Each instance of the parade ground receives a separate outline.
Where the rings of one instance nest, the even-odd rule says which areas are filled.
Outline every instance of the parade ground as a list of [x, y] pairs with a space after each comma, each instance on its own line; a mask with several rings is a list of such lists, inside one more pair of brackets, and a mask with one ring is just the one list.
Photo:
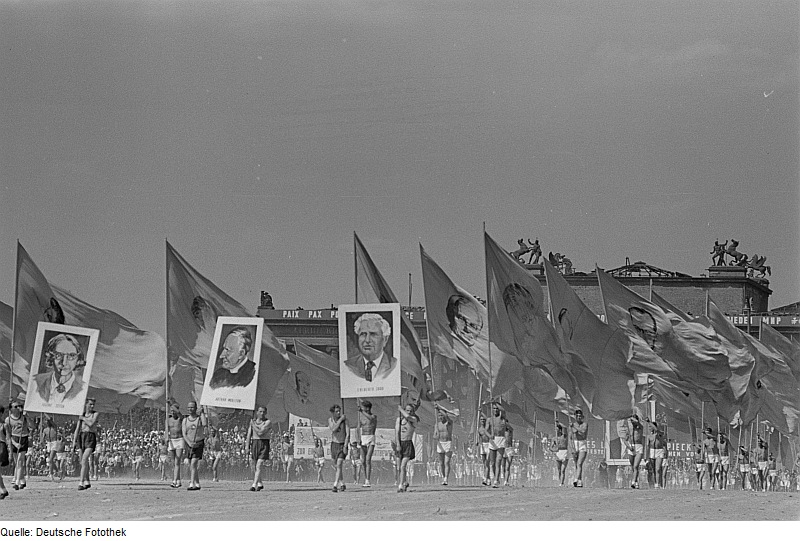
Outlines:
[[412, 486], [407, 493], [398, 494], [390, 484], [369, 489], [349, 485], [346, 492], [332, 493], [328, 484], [269, 482], [261, 492], [248, 492], [248, 483], [225, 481], [205, 484], [200, 492], [171, 488], [164, 482], [111, 480], [95, 482], [89, 490], [77, 492], [77, 483], [37, 482], [20, 491], [14, 491], [0, 505], [3, 519], [30, 521], [144, 521], [167, 520], [192, 521], [356, 521], [374, 520], [451, 521], [752, 521], [795, 521], [800, 519], [800, 493], [727, 491], [534, 488], [443, 487], [436, 485]]

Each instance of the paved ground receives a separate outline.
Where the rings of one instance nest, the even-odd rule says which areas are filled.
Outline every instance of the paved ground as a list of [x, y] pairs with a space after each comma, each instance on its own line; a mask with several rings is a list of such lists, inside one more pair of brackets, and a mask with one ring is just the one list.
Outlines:
[[436, 485], [412, 487], [408, 493], [398, 494], [393, 487], [384, 486], [367, 489], [352, 486], [344, 493], [333, 494], [327, 485], [323, 487], [310, 483], [268, 483], [263, 492], [249, 493], [247, 483], [235, 482], [206, 483], [201, 491], [188, 492], [185, 488], [172, 489], [165, 483], [150, 481], [133, 482], [113, 480], [95, 482], [88, 491], [77, 491], [77, 483], [62, 484], [46, 481], [35, 481], [24, 490], [12, 492], [10, 497], [0, 503], [0, 515], [5, 519], [32, 520], [270, 520], [281, 521], [304, 520], [590, 520], [800, 520], [800, 493], [758, 493], [735, 491], [645, 490], [611, 490], [560, 488], [534, 488], [496, 489], [480, 487], [443, 487]]

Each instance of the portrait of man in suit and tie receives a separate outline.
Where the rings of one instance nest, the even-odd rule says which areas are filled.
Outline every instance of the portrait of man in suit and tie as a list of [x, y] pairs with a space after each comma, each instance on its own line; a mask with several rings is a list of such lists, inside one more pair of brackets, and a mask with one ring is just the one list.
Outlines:
[[26, 405], [28, 411], [40, 411], [48, 413], [81, 414], [88, 389], [88, 382], [92, 367], [86, 365], [93, 360], [97, 339], [92, 343], [91, 335], [100, 333], [95, 330], [43, 322], [37, 330], [37, 341], [35, 347], [34, 358], [40, 360], [37, 371], [35, 363], [30, 377]]
[[259, 367], [264, 322], [261, 318], [221, 316], [217, 318], [200, 405], [233, 407], [243, 409], [254, 409]]
[[[340, 348], [341, 351], [346, 351], [347, 357], [341, 361], [340, 378], [343, 392], [352, 396], [392, 396], [399, 394], [400, 380], [400, 363], [394, 352], [399, 352], [399, 337], [394, 336], [393, 329], [399, 332], [399, 324], [394, 321], [393, 313], [387, 310], [386, 305], [379, 305], [382, 310], [356, 312], [348, 315], [348, 347]], [[396, 314], [399, 321], [399, 306]]]

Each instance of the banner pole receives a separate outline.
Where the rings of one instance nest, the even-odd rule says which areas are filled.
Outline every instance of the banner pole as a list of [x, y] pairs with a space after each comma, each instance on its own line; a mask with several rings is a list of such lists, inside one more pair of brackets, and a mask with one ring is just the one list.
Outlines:
[[[488, 336], [488, 352], [489, 374], [489, 385], [490, 403], [493, 403], [493, 373], [491, 347], [491, 327], [489, 327], [487, 332]], [[487, 292], [486, 294], [487, 306], [488, 311], [491, 292], [491, 286], [489, 282], [489, 273], [486, 271], [486, 286]], [[485, 270], [487, 265], [486, 256], [486, 224], [484, 220], [483, 224], [484, 242], [484, 264]]]
[[16, 355], [15, 345], [16, 329], [18, 310], [19, 282], [20, 252], [20, 243], [18, 238], [17, 240], [17, 255], [15, 269], [15, 282], [14, 305], [12, 320], [11, 352], [9, 382], [9, 402], [13, 400], [14, 362]]
[[168, 433], [168, 422], [170, 411], [169, 403], [170, 397], [170, 384], [169, 386], [170, 374], [169, 344], [170, 338], [169, 318], [170, 310], [169, 277], [169, 246], [168, 239], [165, 238], [165, 255], [166, 259], [165, 272], [165, 285], [166, 289], [165, 304], [166, 315], [165, 320], [165, 328], [167, 348], [166, 363], [165, 386], [165, 423], [164, 427], [165, 435], [165, 443], [167, 443]]
[[355, 230], [354, 232], [354, 236], [353, 240], [354, 244], [354, 249], [353, 253], [354, 257], [354, 284], [355, 304], [358, 304], [358, 267], [357, 244], [357, 238]]

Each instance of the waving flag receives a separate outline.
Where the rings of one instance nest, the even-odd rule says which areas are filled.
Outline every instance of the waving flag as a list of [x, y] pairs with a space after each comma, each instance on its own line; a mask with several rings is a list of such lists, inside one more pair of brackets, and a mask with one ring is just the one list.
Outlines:
[[0, 302], [0, 404], [10, 398], [11, 388], [11, 362], [12, 354], [11, 350], [13, 319], [13, 308], [5, 303]]
[[800, 360], [800, 352], [796, 346], [770, 326], [762, 322], [760, 336], [760, 342], [772, 352], [772, 368], [759, 376], [760, 381], [775, 398], [780, 406], [790, 434], [798, 434], [798, 418], [800, 414], [800, 385], [795, 377], [796, 371], [792, 369]]
[[[170, 375], [181, 373], [178, 367], [185, 366], [206, 370], [209, 361], [217, 317], [221, 316], [240, 317], [253, 317], [245, 307], [229, 296], [196, 270], [167, 242], [166, 247], [167, 301], [167, 336], [170, 364]], [[275, 392], [289, 365], [288, 357], [283, 347], [270, 330], [265, 325], [261, 345], [261, 356], [256, 395], [257, 404], [268, 403]], [[182, 383], [175, 381], [170, 385], [180, 389]], [[193, 374], [193, 379], [197, 380], [197, 370], [184, 373]]]
[[591, 406], [591, 398], [594, 394], [594, 380], [590, 370], [579, 356], [562, 350], [555, 330], [545, 315], [543, 291], [539, 282], [523, 268], [485, 232], [485, 244], [489, 323], [491, 340], [503, 351], [518, 358], [526, 366], [543, 369], [551, 375], [555, 382], [574, 399], [583, 401]]
[[325, 424], [330, 416], [329, 408], [333, 405], [340, 402], [339, 391], [339, 377], [338, 373], [318, 365], [300, 356], [289, 353], [289, 371], [284, 387], [284, 410], [297, 416], [311, 419], [321, 424]]
[[[373, 262], [358, 236], [354, 232], [354, 248], [355, 254], [357, 303], [398, 303], [397, 298]], [[401, 309], [401, 371], [410, 377], [410, 381], [414, 388], [424, 400], [428, 399], [428, 386], [423, 370], [428, 367], [428, 361], [423, 352], [421, 341], [408, 317]]]
[[502, 351], [489, 341], [488, 313], [485, 307], [467, 291], [453, 283], [445, 273], [420, 245], [420, 253], [425, 297], [429, 344], [432, 352], [448, 359], [456, 359], [469, 366], [487, 389], [491, 386], [494, 394], [500, 394], [511, 387], [521, 376], [522, 366], [516, 358]]
[[13, 393], [17, 396], [26, 391], [38, 321], [48, 321], [92, 328], [101, 330], [91, 377], [89, 395], [97, 398], [98, 411], [126, 411], [143, 400], [158, 400], [163, 397], [166, 372], [166, 349], [164, 341], [158, 334], [140, 329], [116, 313], [93, 306], [79, 299], [70, 293], [48, 282], [23, 247], [18, 243], [17, 264], [17, 292], [14, 331]]
[[580, 357], [585, 365], [589, 366], [595, 380], [595, 391], [591, 401], [591, 413], [596, 417], [608, 420], [617, 420], [627, 418], [633, 410], [634, 393], [635, 389], [634, 373], [626, 364], [630, 343], [622, 329], [611, 327], [602, 322], [580, 299], [557, 270], [545, 259], [544, 264], [553, 322], [560, 338], [563, 350], [569, 350]]
[[597, 273], [608, 324], [614, 327], [623, 329], [630, 339], [633, 346], [627, 363], [638, 372], [651, 373], [677, 384], [681, 381], [687, 390], [723, 391], [731, 374], [726, 355], [716, 334], [705, 326], [682, 321], [676, 314], [669, 315], [655, 303], [647, 301], [598, 268]]

